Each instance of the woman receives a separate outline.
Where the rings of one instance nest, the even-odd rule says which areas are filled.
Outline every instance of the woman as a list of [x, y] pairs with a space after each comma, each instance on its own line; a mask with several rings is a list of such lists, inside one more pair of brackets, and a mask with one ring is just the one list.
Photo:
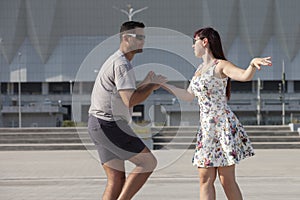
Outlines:
[[242, 125], [226, 103], [230, 96], [230, 79], [241, 81], [250, 81], [254, 76], [256, 69], [260, 69], [262, 65], [272, 66], [271, 57], [261, 58], [254, 58], [246, 69], [242, 69], [227, 61], [224, 55], [220, 37], [217, 31], [209, 27], [203, 28], [195, 32], [193, 45], [194, 51], [196, 57], [202, 58], [203, 62], [196, 71], [187, 90], [181, 89], [171, 85], [167, 84], [164, 87], [182, 100], [191, 101], [197, 97], [200, 108], [200, 123], [197, 135], [197, 143], [193, 160], [193, 165], [198, 167], [200, 182], [200, 200], [216, 200], [214, 183], [217, 173], [221, 183], [228, 199], [235, 200], [239, 200], [243, 198], [235, 178], [235, 166], [240, 160], [255, 155], [249, 139]]

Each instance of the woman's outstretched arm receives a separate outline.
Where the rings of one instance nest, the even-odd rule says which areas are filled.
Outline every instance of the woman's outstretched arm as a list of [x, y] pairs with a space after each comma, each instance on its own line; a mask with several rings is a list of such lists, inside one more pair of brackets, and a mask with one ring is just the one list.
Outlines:
[[228, 61], [223, 60], [223, 61], [220, 62], [221, 66], [220, 65], [222, 73], [234, 80], [241, 81], [243, 82], [252, 80], [256, 71], [256, 69], [260, 70], [261, 68], [261, 66], [272, 66], [271, 57], [266, 57], [264, 58], [253, 58], [250, 63], [248, 68], [244, 69], [240, 68]]
[[162, 87], [163, 88], [169, 92], [173, 94], [178, 98], [182, 100], [191, 102], [196, 97], [191, 93], [189, 92], [185, 89], [179, 88], [173, 85], [167, 84], [163, 84]]

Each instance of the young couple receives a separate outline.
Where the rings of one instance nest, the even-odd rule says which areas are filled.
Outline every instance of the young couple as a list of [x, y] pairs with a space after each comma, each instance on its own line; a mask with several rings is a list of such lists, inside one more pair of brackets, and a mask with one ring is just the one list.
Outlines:
[[[98, 151], [102, 165], [107, 177], [107, 184], [102, 197], [103, 200], [129, 200], [139, 191], [154, 170], [157, 164], [157, 160], [151, 152], [128, 125], [131, 120], [132, 108], [142, 102], [155, 90], [161, 87], [169, 91], [182, 100], [191, 101], [196, 97], [200, 108], [200, 124], [197, 133], [197, 141], [195, 153], [193, 159], [193, 165], [197, 167], [200, 179], [200, 200], [214, 200], [216, 197], [214, 184], [217, 174], [228, 199], [241, 200], [242, 195], [235, 179], [235, 166], [240, 160], [254, 155], [253, 149], [244, 128], [227, 104], [230, 97], [230, 79], [241, 81], [249, 81], [253, 78], [255, 71], [263, 66], [272, 66], [271, 57], [259, 58], [253, 58], [249, 65], [246, 69], [239, 68], [225, 59], [219, 34], [212, 28], [202, 28], [195, 32], [192, 46], [195, 56], [201, 58], [203, 62], [197, 69], [187, 89], [181, 89], [169, 84], [164, 76], [158, 75], [150, 71], [142, 82], [136, 86], [135, 74], [132, 69], [131, 61], [136, 53], [142, 53], [145, 40], [144, 24], [140, 22], [131, 21], [122, 23], [120, 31], [120, 47], [102, 66], [96, 79], [92, 93], [88, 124], [89, 133]], [[136, 166], [126, 178], [124, 163], [127, 159]]]

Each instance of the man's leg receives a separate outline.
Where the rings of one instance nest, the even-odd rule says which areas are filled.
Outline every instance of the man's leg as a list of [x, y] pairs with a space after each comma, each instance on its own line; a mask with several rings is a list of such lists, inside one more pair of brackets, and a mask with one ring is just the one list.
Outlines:
[[148, 148], [144, 148], [140, 153], [130, 158], [129, 161], [135, 164], [136, 166], [133, 170], [128, 176], [126, 180], [121, 193], [118, 199], [119, 200], [130, 200], [139, 190], [144, 184], [147, 180], [154, 170], [157, 164], [157, 160]]
[[105, 200], [116, 200], [120, 194], [121, 192], [126, 179], [125, 178], [125, 174], [124, 161], [115, 159], [112, 160], [107, 162], [102, 165], [105, 171], [107, 178], [107, 183], [102, 199]]

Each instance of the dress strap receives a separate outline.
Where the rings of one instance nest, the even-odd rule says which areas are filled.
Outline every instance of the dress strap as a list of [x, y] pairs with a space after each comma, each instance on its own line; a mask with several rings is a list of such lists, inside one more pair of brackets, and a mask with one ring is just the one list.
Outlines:
[[213, 63], [213, 67], [214, 69], [219, 62], [219, 59], [215, 59]]
[[220, 74], [219, 77], [218, 76], [216, 76], [215, 71], [215, 69], [220, 60], [219, 59], [215, 59], [214, 62], [213, 66], [211, 68], [211, 75], [217, 77], [218, 77], [218, 78], [223, 79], [221, 78], [220, 77]]

